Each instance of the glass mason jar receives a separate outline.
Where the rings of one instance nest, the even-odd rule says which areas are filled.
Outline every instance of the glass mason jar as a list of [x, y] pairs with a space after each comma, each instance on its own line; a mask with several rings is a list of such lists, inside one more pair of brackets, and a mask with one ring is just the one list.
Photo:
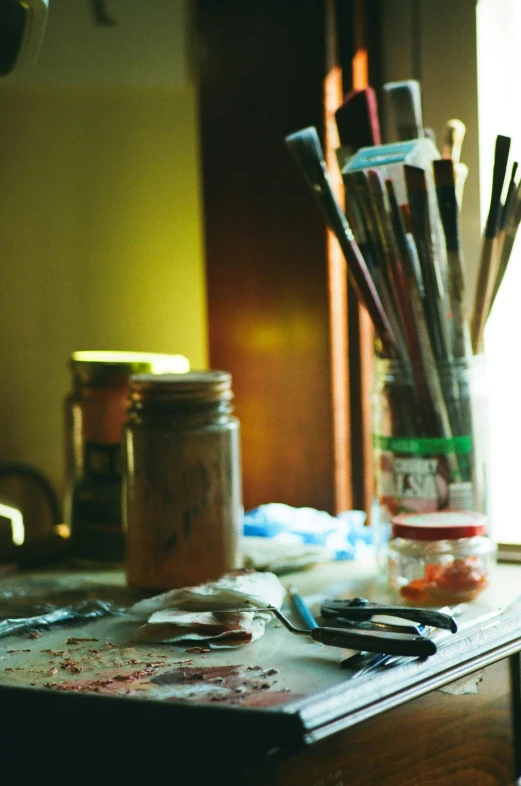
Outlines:
[[373, 455], [375, 483], [375, 500], [371, 521], [376, 525], [377, 539], [383, 549], [389, 536], [391, 519], [399, 513], [424, 513], [447, 510], [465, 510], [487, 514], [488, 400], [484, 358], [476, 356], [472, 358], [438, 362], [425, 372], [419, 370], [406, 373], [400, 361], [376, 358], [372, 402]]
[[243, 516], [240, 461], [239, 422], [232, 414], [231, 374], [214, 370], [178, 375], [136, 375], [131, 378], [129, 417], [125, 430], [125, 474], [124, 517], [126, 532], [126, 566], [128, 583], [132, 586], [155, 592], [209, 581], [241, 566], [240, 543]]
[[181, 355], [165, 355], [152, 353], [96, 351], [73, 352], [70, 363], [74, 385], [65, 402], [66, 484], [64, 506], [64, 516], [71, 529], [71, 551], [77, 559], [86, 563], [122, 563], [124, 555], [124, 539], [122, 525], [122, 485], [120, 457], [123, 425], [127, 417], [126, 412], [130, 375], [139, 372], [161, 373], [166, 371], [185, 372], [189, 369], [189, 361]]

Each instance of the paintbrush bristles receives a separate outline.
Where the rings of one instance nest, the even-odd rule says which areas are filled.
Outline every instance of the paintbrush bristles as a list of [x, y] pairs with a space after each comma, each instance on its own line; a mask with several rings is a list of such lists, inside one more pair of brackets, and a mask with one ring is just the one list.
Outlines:
[[285, 141], [294, 158], [308, 179], [318, 182], [324, 177], [328, 177], [327, 171], [325, 165], [324, 153], [315, 127], [308, 127], [293, 133], [285, 137]]
[[421, 88], [420, 83], [416, 80], [407, 80], [398, 82], [392, 82], [384, 84], [384, 89], [389, 96], [392, 106], [399, 141], [403, 141], [425, 137], [424, 136], [422, 113]]
[[349, 279], [357, 297], [366, 308], [373, 322], [384, 352], [390, 357], [395, 356], [397, 344], [394, 334], [362, 254], [355, 240], [349, 224], [334, 195], [318, 134], [313, 126], [286, 136], [285, 141], [302, 171], [319, 204], [327, 224], [336, 236], [346, 260]]
[[501, 211], [500, 226], [497, 237], [497, 242], [498, 246], [497, 253], [499, 259], [488, 313], [490, 314], [507, 268], [521, 216], [520, 212], [521, 186], [516, 184], [515, 179], [518, 167], [518, 162], [513, 162], [510, 181], [508, 187], [504, 206]]
[[456, 195], [456, 188], [454, 166], [451, 159], [440, 159], [433, 162], [434, 176], [436, 187], [439, 210], [445, 236], [446, 245], [447, 251], [458, 251], [460, 246], [458, 214], [459, 212]]
[[483, 348], [484, 330], [487, 318], [491, 308], [494, 296], [495, 284], [499, 268], [499, 256], [500, 252], [498, 235], [501, 217], [501, 197], [503, 189], [511, 142], [511, 138], [499, 134], [496, 139], [491, 197], [479, 264], [472, 316], [470, 326], [472, 346], [474, 354], [481, 352]]
[[508, 161], [511, 142], [511, 138], [506, 136], [498, 135], [496, 139], [492, 188], [490, 203], [485, 232], [487, 238], [494, 238], [498, 230], [501, 212], [501, 198]]
[[342, 105], [335, 111], [335, 119], [341, 144], [355, 151], [363, 147], [381, 144], [381, 138], [376, 95], [374, 89], [368, 87], [360, 90], [353, 89], [345, 96]]
[[436, 185], [438, 187], [454, 187], [455, 185], [454, 167], [452, 159], [438, 159], [433, 162], [433, 166]]
[[407, 188], [407, 191], [413, 193], [427, 193], [427, 184], [425, 172], [422, 168], [409, 165], [405, 165], [404, 170]]

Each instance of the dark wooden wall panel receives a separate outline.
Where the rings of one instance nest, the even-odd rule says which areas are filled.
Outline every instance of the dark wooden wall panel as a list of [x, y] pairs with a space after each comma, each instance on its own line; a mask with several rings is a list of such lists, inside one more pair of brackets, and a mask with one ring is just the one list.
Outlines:
[[325, 224], [283, 141], [286, 134], [312, 124], [323, 135], [323, 81], [325, 65], [324, 3], [320, 0], [264, 0], [252, 3], [242, 0], [197, 0], [197, 42], [200, 72], [200, 103], [208, 305], [211, 366], [232, 371], [237, 413], [242, 425], [244, 500], [246, 508], [276, 500], [297, 506], [308, 505], [333, 512], [335, 508], [334, 445], [332, 418], [330, 348], [326, 240]]

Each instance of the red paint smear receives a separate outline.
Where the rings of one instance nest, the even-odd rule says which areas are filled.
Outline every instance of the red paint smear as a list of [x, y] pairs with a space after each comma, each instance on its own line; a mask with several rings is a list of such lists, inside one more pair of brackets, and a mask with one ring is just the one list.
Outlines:
[[218, 666], [214, 667], [193, 667], [166, 672], [153, 678], [151, 682], [164, 685], [174, 684], [182, 682], [189, 682], [210, 681], [219, 678], [225, 679], [238, 675], [239, 666]]

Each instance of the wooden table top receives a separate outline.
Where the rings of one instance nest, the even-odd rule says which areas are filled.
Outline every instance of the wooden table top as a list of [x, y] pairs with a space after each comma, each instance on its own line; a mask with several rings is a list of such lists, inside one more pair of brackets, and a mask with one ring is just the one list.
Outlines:
[[[189, 653], [190, 644], [139, 644], [132, 638], [139, 623], [125, 616], [109, 616], [81, 624], [55, 626], [35, 637], [25, 634], [0, 639], [0, 695], [11, 719], [38, 716], [39, 721], [65, 713], [70, 722], [120, 722], [134, 717], [137, 723], [173, 723], [180, 733], [210, 724], [213, 736], [241, 734], [244, 757], [279, 747], [298, 749], [482, 668], [521, 649], [521, 602], [495, 615], [497, 610], [510, 604], [521, 589], [521, 566], [497, 565], [489, 588], [457, 618], [462, 630], [440, 642], [437, 654], [425, 660], [413, 659], [354, 680], [340, 668], [340, 661], [352, 652], [319, 645], [304, 637], [294, 636], [276, 621], [268, 626], [263, 637], [249, 645], [234, 649]], [[361, 596], [390, 601], [395, 600], [381, 584], [374, 563], [335, 562], [281, 578], [286, 586], [294, 585], [315, 611], [325, 597]], [[124, 604], [133, 601], [121, 571], [96, 572], [64, 571], [7, 576], [0, 583], [0, 599], [16, 602], [26, 594], [67, 590]]]

